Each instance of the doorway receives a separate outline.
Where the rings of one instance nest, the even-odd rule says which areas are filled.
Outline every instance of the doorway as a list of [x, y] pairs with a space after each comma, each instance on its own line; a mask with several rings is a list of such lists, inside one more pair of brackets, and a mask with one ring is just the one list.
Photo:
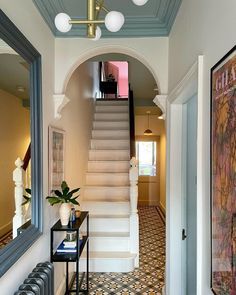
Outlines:
[[197, 250], [196, 246], [197, 238], [196, 240], [197, 230], [197, 212], [196, 208], [197, 192], [197, 95], [193, 95], [183, 106], [183, 116], [182, 120], [183, 124], [183, 164], [183, 210], [182, 249], [183, 281], [183, 294], [192, 295], [196, 295], [196, 270]]

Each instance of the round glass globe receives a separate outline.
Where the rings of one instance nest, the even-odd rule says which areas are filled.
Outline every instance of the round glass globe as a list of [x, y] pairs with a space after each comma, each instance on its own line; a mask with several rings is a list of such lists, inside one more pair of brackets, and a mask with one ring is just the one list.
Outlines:
[[95, 37], [90, 40], [94, 41], [97, 41], [101, 38], [102, 32], [100, 27], [98, 25], [96, 28], [96, 33]]
[[120, 30], [124, 23], [125, 19], [123, 14], [117, 11], [111, 11], [106, 15], [105, 20], [105, 25], [107, 29], [111, 32], [116, 32]]
[[138, 5], [139, 6], [145, 5], [148, 1], [149, 0], [132, 0], [134, 4]]
[[57, 29], [61, 32], [65, 33], [71, 30], [72, 24], [71, 24], [68, 22], [72, 19], [67, 14], [63, 13], [60, 13], [56, 15], [54, 22]]

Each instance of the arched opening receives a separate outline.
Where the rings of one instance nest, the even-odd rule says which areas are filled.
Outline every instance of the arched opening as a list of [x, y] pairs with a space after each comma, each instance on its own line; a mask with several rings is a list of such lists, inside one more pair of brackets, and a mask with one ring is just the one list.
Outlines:
[[[141, 62], [135, 58], [124, 54], [113, 52], [94, 56], [83, 62], [77, 63], [78, 67], [73, 69], [67, 76], [64, 86], [64, 91], [70, 102], [63, 112], [61, 123], [64, 128], [70, 130], [67, 139], [71, 144], [70, 150], [66, 152], [66, 171], [70, 171], [69, 181], [74, 186], [78, 186], [78, 177], [80, 186], [84, 188], [81, 200], [83, 209], [89, 208], [91, 224], [91, 251], [102, 253], [106, 252], [112, 262], [113, 266], [100, 261], [99, 263], [103, 268], [96, 267], [96, 259], [91, 255], [91, 279], [95, 289], [99, 285], [94, 285], [96, 280], [100, 280], [101, 272], [106, 272], [111, 266], [110, 272], [122, 272], [128, 272], [127, 276], [139, 282], [151, 274], [151, 285], [145, 287], [147, 291], [160, 291], [164, 283], [165, 259], [165, 231], [160, 208], [161, 200], [161, 181], [165, 187], [165, 180], [161, 179], [165, 174], [165, 125], [163, 120], [157, 119], [162, 113], [153, 102], [158, 86], [157, 80], [149, 69]], [[132, 273], [133, 268], [131, 264], [122, 269], [116, 268], [118, 263], [122, 265], [122, 252], [128, 253], [127, 243], [129, 238], [129, 219], [125, 219], [129, 214], [126, 208], [126, 204], [129, 200], [129, 155], [122, 153], [126, 148], [125, 137], [128, 132], [128, 126], [123, 116], [118, 114], [125, 112], [126, 105], [123, 101], [118, 112], [114, 111], [115, 104], [105, 104], [106, 111], [100, 107], [102, 102], [107, 100], [100, 99], [98, 105], [95, 99], [100, 98], [100, 70], [99, 63], [104, 61], [129, 62], [129, 81], [134, 92], [135, 112], [136, 138], [140, 153], [139, 157], [145, 160], [155, 159], [155, 175], [144, 174], [140, 176], [139, 184], [140, 222], [140, 253], [141, 263], [136, 273]], [[147, 139], [143, 134], [147, 126], [148, 110], [150, 119], [149, 123], [154, 135]], [[110, 146], [109, 141], [117, 140], [118, 147]], [[108, 273], [106, 279], [112, 283], [114, 279]], [[110, 156], [117, 150], [119, 155], [115, 159]], [[118, 283], [116, 288], [126, 288], [122, 282]], [[137, 292], [140, 287], [137, 283], [132, 291]], [[113, 251], [119, 259], [109, 256]], [[156, 148], [149, 149], [148, 144]], [[102, 168], [97, 164], [102, 161]], [[109, 222], [104, 220], [109, 215]], [[116, 221], [112, 225], [112, 221], [116, 217]], [[141, 173], [146, 169], [139, 169]], [[124, 225], [127, 220], [127, 229]], [[146, 262], [149, 268], [144, 267]], [[113, 173], [117, 175], [113, 179]], [[114, 203], [117, 211], [114, 211]], [[109, 103], [115, 101], [110, 99]], [[163, 197], [165, 201], [165, 190]], [[116, 242], [113, 245], [112, 239]], [[113, 137], [117, 134], [118, 138]], [[93, 112], [95, 108], [95, 116]]]

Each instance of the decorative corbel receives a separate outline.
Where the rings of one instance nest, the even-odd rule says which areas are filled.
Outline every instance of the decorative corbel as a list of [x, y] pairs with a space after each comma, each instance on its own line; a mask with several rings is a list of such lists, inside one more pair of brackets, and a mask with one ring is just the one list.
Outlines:
[[61, 114], [62, 109], [63, 109], [70, 100], [64, 95], [66, 94], [55, 94], [53, 95], [54, 105], [54, 118], [56, 119], [60, 119], [62, 115]]
[[162, 112], [162, 116], [165, 121], [166, 113], [166, 107], [167, 95], [156, 95], [156, 96], [153, 100], [154, 103], [160, 108]]

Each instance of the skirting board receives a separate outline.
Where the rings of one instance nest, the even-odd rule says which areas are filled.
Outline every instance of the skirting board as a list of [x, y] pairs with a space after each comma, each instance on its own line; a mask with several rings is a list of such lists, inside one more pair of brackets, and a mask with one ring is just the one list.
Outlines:
[[166, 210], [162, 203], [160, 201], [159, 207], [162, 212], [165, 217], [166, 215]]

